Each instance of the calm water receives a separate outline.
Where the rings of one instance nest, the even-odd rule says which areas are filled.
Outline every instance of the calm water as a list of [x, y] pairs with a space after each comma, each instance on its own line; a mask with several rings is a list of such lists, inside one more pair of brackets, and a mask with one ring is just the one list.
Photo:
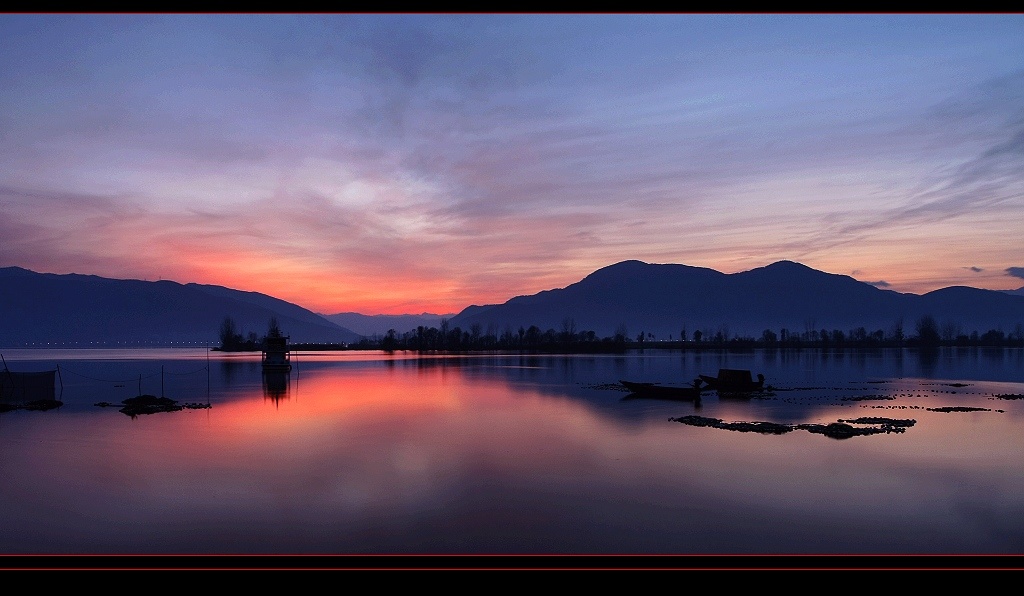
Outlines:
[[[375, 353], [301, 353], [287, 378], [263, 379], [257, 355], [208, 355], [204, 350], [74, 351], [6, 350], [3, 354], [12, 371], [34, 371], [60, 366], [61, 409], [0, 413], [0, 553], [866, 553], [1024, 553], [1024, 400], [997, 399], [995, 395], [1024, 393], [1024, 350], [950, 350], [924, 355], [911, 351], [775, 351], [723, 354], [649, 351], [621, 356], [504, 356], [424, 357]], [[750, 369], [765, 375], [775, 394], [745, 401], [707, 394], [701, 404], [635, 399], [609, 386], [621, 379], [680, 383], [725, 367]], [[668, 419], [692, 414], [736, 421], [821, 424], [870, 415], [918, 421], [905, 432], [835, 439], [801, 430], [775, 436], [685, 425]], [[141, 391], [186, 402], [210, 402], [211, 408], [130, 417], [94, 403], [132, 397]], [[927, 409], [966, 405], [983, 411], [939, 412]]]

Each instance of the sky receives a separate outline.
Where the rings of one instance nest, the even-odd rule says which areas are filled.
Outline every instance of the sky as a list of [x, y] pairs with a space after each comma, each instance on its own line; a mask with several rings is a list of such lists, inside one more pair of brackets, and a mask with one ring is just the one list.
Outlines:
[[43, 272], [214, 284], [272, 295], [322, 313], [450, 313], [574, 283], [599, 268], [628, 259], [706, 267], [732, 274], [787, 259], [901, 292], [923, 293], [955, 284], [1003, 290], [1024, 286], [1024, 15], [312, 15], [0, 15], [0, 264]]

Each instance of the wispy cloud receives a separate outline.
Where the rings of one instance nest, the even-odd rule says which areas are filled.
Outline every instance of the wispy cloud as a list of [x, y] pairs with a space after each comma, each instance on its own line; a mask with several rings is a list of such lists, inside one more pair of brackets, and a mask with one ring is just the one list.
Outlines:
[[[902, 288], [910, 279], [932, 285], [956, 275], [998, 276], [1007, 255], [1023, 250], [1014, 222], [1024, 219], [1024, 87], [1018, 17], [973, 19], [985, 42], [952, 34], [943, 16], [696, 15], [11, 15], [0, 19], [0, 142], [0, 265], [229, 284], [301, 300], [329, 311], [448, 311], [571, 283], [601, 266], [631, 258], [739, 270], [786, 258], [847, 272], [855, 262], [864, 275]], [[964, 271], [949, 262], [982, 264]]]
[[[776, 245], [776, 249], [800, 258], [831, 252], [841, 247], [865, 243], [880, 237], [897, 237], [913, 230], [962, 220], [959, 230], [961, 246], [974, 241], [984, 245], [995, 228], [1009, 233], [1012, 223], [1024, 215], [1024, 107], [1024, 70], [988, 81], [958, 95], [956, 102], [947, 102], [927, 112], [926, 117], [938, 126], [947, 126], [957, 131], [955, 135], [943, 135], [945, 141], [958, 142], [973, 154], [954, 167], [938, 166], [922, 178], [916, 189], [890, 191], [887, 202], [896, 206], [864, 209], [849, 208], [837, 210], [823, 217], [819, 229], [798, 239], [786, 239]], [[976, 131], [975, 137], [964, 138], [963, 130]], [[982, 268], [970, 268], [977, 273]]]

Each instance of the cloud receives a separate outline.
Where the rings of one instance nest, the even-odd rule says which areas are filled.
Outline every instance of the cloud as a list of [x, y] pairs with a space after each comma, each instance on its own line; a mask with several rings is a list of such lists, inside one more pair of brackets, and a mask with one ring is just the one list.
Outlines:
[[[277, 295], [308, 290], [330, 310], [407, 310], [445, 310], [565, 285], [604, 265], [629, 258], [737, 269], [763, 265], [770, 260], [864, 249], [860, 242], [909, 242], [901, 254], [936, 258], [920, 245], [947, 242], [931, 230], [953, 217], [958, 245], [1002, 236], [1020, 205], [1024, 149], [1024, 70], [941, 102], [914, 96], [914, 82], [862, 77], [860, 61], [851, 72], [842, 51], [824, 50], [825, 69], [804, 55], [833, 36], [832, 24], [805, 37], [804, 24], [779, 17], [765, 30], [758, 17], [478, 16], [286, 16], [267, 18], [141, 17], [126, 29], [118, 17], [22, 18], [0, 24], [0, 87], [0, 262], [95, 272], [236, 284]], [[864, 101], [876, 91], [905, 97], [910, 110], [934, 104], [909, 132], [903, 126], [915, 117], [886, 101]], [[901, 284], [903, 276], [887, 263], [872, 268]], [[929, 179], [917, 182], [935, 154], [942, 158]], [[267, 268], [295, 267], [294, 281]], [[990, 225], [974, 226], [971, 217], [989, 217]], [[781, 40], [802, 39], [800, 50]], [[913, 238], [893, 236], [917, 227]], [[970, 253], [956, 258], [986, 262]]]
[[867, 283], [873, 286], [881, 288], [890, 287], [891, 284], [883, 280], [879, 280], [881, 281], [869, 281], [864, 283]]
[[1005, 270], [1006, 274], [1011, 276], [1020, 278], [1024, 279], [1024, 267], [1010, 267]]
[[325, 312], [346, 308], [358, 311], [402, 312], [423, 306], [430, 312], [453, 312], [471, 303], [500, 303], [517, 294], [530, 293], [576, 281], [568, 270], [579, 265], [580, 246], [594, 247], [602, 242], [591, 232], [612, 225], [605, 215], [581, 213], [560, 214], [536, 213], [481, 214], [438, 209], [432, 201], [391, 201], [389, 195], [402, 189], [378, 188], [383, 200], [355, 207], [314, 192], [284, 191], [247, 201], [221, 205], [201, 205], [185, 211], [159, 209], [141, 197], [105, 197], [0, 186], [0, 205], [10, 208], [0, 222], [0, 266], [14, 265], [45, 272], [97, 274], [105, 277], [172, 280], [215, 284], [268, 294]]
[[973, 266], [969, 267], [963, 267], [961, 268], [966, 269], [972, 271], [976, 273], [979, 273], [984, 271], [984, 269], [979, 267]]
[[[1013, 222], [1019, 216], [1024, 184], [1024, 77], [1024, 69], [1008, 75], [991, 79], [933, 107], [919, 120], [919, 125], [937, 133], [917, 131], [922, 137], [933, 136], [932, 143], [964, 147], [960, 152], [972, 152], [955, 167], [940, 166], [921, 179], [916, 188], [890, 195], [889, 203], [896, 203], [895, 207], [846, 213], [833, 212], [823, 217], [820, 230], [801, 239], [781, 243], [777, 248], [800, 257], [830, 251], [838, 247], [916, 228], [939, 225], [957, 218], [970, 218], [981, 214]], [[973, 231], [966, 226], [963, 233], [969, 234]]]

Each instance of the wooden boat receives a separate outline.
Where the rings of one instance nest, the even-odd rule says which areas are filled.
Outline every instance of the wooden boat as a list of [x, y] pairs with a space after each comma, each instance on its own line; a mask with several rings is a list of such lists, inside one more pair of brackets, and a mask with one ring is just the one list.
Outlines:
[[764, 382], [764, 378], [763, 374], [757, 374], [758, 380], [754, 381], [749, 370], [724, 369], [720, 369], [717, 377], [713, 377], [705, 375], [699, 375], [700, 380], [707, 384], [707, 388], [724, 392], [742, 392], [759, 391], [763, 389]]
[[694, 401], [699, 401], [701, 393], [700, 384], [700, 380], [695, 380], [692, 386], [680, 386], [662, 385], [651, 383], [643, 383], [624, 381], [619, 382], [631, 392], [631, 396], [649, 398]]

